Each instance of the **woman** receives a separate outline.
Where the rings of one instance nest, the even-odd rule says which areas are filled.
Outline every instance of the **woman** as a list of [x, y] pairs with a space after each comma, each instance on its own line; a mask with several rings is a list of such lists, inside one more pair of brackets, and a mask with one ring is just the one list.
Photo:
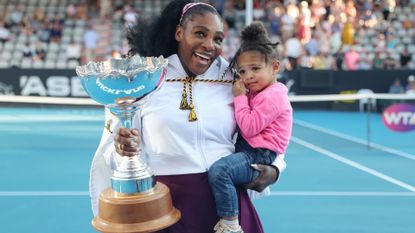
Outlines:
[[[166, 81], [158, 91], [154, 93], [141, 110], [140, 117], [135, 118], [133, 124], [137, 129], [140, 124], [141, 133], [136, 129], [130, 130], [112, 125], [105, 131], [91, 168], [90, 191], [94, 213], [97, 214], [97, 209], [99, 193], [109, 186], [111, 170], [115, 168], [121, 156], [130, 156], [138, 153], [138, 146], [141, 142], [141, 156], [145, 156], [157, 180], [169, 186], [174, 206], [181, 211], [182, 217], [180, 221], [171, 227], [159, 232], [182, 233], [211, 233], [217, 220], [213, 195], [208, 183], [207, 171], [212, 163], [221, 158], [234, 152], [233, 138], [236, 128], [233, 112], [232, 78], [227, 71], [228, 63], [219, 56], [222, 50], [223, 26], [220, 16], [212, 6], [203, 3], [191, 4], [187, 1], [175, 0], [168, 5], [157, 20], [149, 26], [139, 23], [128, 36], [131, 47], [131, 53], [146, 56], [163, 56], [168, 58]], [[259, 219], [245, 189], [239, 188], [238, 197], [240, 201], [241, 225], [246, 233], [264, 232]], [[263, 174], [255, 181], [248, 187], [260, 191], [277, 179], [279, 172], [285, 168], [284, 156], [280, 156], [274, 161], [275, 166], [257, 166]], [[115, 119], [107, 120], [115, 123]]]

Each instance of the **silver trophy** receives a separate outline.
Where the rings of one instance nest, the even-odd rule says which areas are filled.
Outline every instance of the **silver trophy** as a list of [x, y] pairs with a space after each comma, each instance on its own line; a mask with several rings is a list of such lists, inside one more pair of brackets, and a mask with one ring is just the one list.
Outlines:
[[[147, 164], [137, 155], [131, 157], [123, 156], [120, 164], [113, 173], [111, 179], [111, 189], [107, 189], [100, 195], [99, 214], [92, 223], [95, 228], [102, 232], [150, 232], [162, 229], [177, 222], [180, 217], [180, 212], [173, 207], [169, 191], [165, 185], [155, 181]], [[84, 88], [90, 97], [110, 110], [120, 121], [125, 128], [132, 128], [132, 118], [148, 98], [162, 85], [168, 61], [162, 57], [143, 57], [137, 55], [124, 59], [112, 59], [100, 62], [91, 62], [86, 65], [76, 67], [76, 72], [79, 77]]]

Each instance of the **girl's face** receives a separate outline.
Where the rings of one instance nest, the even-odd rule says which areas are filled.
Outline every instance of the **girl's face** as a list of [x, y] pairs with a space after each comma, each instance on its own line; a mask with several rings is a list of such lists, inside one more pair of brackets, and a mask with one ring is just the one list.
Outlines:
[[222, 42], [224, 38], [223, 25], [220, 19], [217, 15], [208, 12], [202, 15], [198, 14], [193, 15], [183, 26], [177, 26], [175, 36], [178, 43], [178, 55], [183, 66], [186, 72], [191, 76], [203, 74], [210, 66], [213, 62], [222, 52]]
[[257, 51], [248, 51], [240, 54], [237, 59], [237, 71], [241, 79], [244, 83], [247, 89], [251, 92], [259, 92], [277, 81], [275, 76], [279, 69], [279, 61], [272, 61], [266, 64], [264, 55]]

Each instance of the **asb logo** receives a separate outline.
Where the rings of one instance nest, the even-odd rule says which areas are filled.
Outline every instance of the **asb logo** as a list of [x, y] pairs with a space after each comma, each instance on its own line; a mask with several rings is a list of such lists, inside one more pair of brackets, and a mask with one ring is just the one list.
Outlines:
[[409, 104], [405, 104], [401, 103], [403, 104], [394, 104], [385, 109], [382, 115], [382, 120], [386, 127], [393, 131], [402, 132], [406, 132], [415, 129], [415, 105]]

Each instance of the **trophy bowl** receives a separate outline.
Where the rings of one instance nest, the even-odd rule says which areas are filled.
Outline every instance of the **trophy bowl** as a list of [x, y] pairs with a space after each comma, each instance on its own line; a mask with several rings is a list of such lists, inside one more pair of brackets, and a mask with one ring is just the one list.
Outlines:
[[[172, 204], [171, 196], [168, 187], [160, 182], [156, 182], [148, 166], [138, 155], [130, 156], [123, 156], [120, 163], [113, 173], [111, 179], [111, 187], [102, 192], [99, 199], [99, 214], [91, 221], [95, 229], [102, 232], [137, 232], [151, 232], [163, 229], [177, 222], [180, 218], [180, 213]], [[120, 121], [123, 127], [132, 129], [132, 119], [139, 109], [151, 95], [162, 85], [167, 65], [167, 59], [161, 57], [143, 57], [136, 55], [124, 59], [112, 59], [100, 62], [91, 62], [85, 65], [76, 67], [76, 71], [85, 90], [91, 98], [108, 108]]]

